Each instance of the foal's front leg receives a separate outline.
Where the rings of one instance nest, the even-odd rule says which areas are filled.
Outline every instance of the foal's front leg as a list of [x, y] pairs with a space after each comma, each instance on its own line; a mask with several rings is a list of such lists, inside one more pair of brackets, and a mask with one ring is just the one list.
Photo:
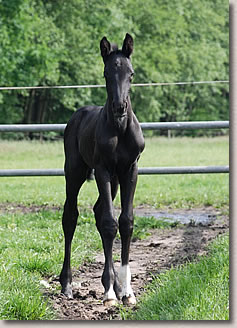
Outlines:
[[133, 230], [133, 224], [134, 220], [133, 215], [133, 200], [136, 186], [137, 178], [137, 162], [131, 166], [129, 171], [120, 177], [121, 197], [121, 206], [122, 210], [119, 219], [119, 229], [121, 237], [122, 244], [121, 259], [121, 264], [119, 274], [119, 279], [121, 283], [122, 287], [122, 300], [125, 305], [132, 305], [136, 304], [136, 299], [130, 284], [131, 280], [131, 274], [129, 264], [129, 254], [131, 238]]
[[95, 176], [100, 196], [99, 197], [99, 202], [94, 208], [97, 228], [101, 236], [102, 241], [104, 250], [105, 259], [105, 263], [104, 270], [102, 276], [102, 283], [105, 289], [103, 301], [104, 305], [109, 306], [117, 304], [117, 298], [114, 290], [114, 286], [116, 282], [116, 279], [113, 266], [112, 253], [113, 242], [117, 232], [118, 226], [117, 222], [113, 216], [113, 208], [111, 186], [111, 178], [109, 172], [105, 168], [101, 167], [97, 167], [95, 171]]
[[63, 267], [59, 278], [62, 288], [62, 293], [66, 295], [69, 298], [73, 298], [72, 289], [71, 285], [72, 279], [71, 267], [70, 263], [71, 253], [71, 245], [73, 237], [76, 227], [78, 215], [77, 202], [77, 198], [79, 190], [82, 185], [86, 179], [87, 171], [87, 167], [83, 163], [77, 168], [69, 171], [68, 169], [67, 161], [65, 167], [66, 189], [66, 198], [63, 215], [62, 224], [64, 233], [65, 241], [65, 249]]

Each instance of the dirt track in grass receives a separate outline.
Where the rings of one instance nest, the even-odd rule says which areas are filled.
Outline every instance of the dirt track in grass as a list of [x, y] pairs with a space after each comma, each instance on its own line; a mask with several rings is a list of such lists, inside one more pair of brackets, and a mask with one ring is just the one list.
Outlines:
[[[172, 266], [176, 266], [187, 262], [194, 259], [199, 255], [203, 255], [207, 253], [207, 246], [211, 240], [228, 231], [229, 225], [228, 217], [224, 215], [218, 215], [217, 211], [212, 208], [211, 215], [216, 218], [210, 223], [204, 225], [191, 223], [183, 226], [162, 230], [159, 229], [151, 231], [150, 237], [144, 240], [139, 240], [131, 242], [130, 261], [130, 265], [132, 276], [132, 287], [137, 298], [144, 292], [145, 285], [152, 281], [152, 276], [158, 274], [162, 271], [168, 269]], [[101, 277], [103, 269], [104, 257], [102, 253], [97, 255], [93, 263], [85, 263], [78, 268], [73, 268], [73, 288], [74, 300], [69, 300], [64, 296], [60, 294], [58, 278], [49, 278], [44, 280], [46, 284], [45, 293], [50, 299], [57, 314], [57, 319], [62, 320], [121, 320], [118, 307], [105, 308], [102, 303], [103, 289], [101, 282]], [[119, 258], [120, 250], [120, 241], [116, 240], [114, 244], [114, 252]], [[119, 261], [115, 261], [115, 268], [119, 268]], [[141, 215], [143, 211], [139, 208]]]
[[[207, 252], [207, 246], [213, 239], [229, 230], [229, 218], [220, 211], [211, 207], [205, 207], [197, 209], [179, 210], [174, 210], [170, 209], [165, 213], [156, 209], [148, 207], [140, 207], [133, 210], [136, 216], [173, 217], [184, 218], [187, 224], [175, 226], [168, 229], [158, 229], [150, 231], [151, 235], [146, 240], [135, 240], [131, 243], [130, 260], [130, 265], [132, 276], [132, 288], [138, 300], [144, 291], [145, 286], [152, 281], [152, 277], [160, 272], [195, 259], [199, 255], [205, 255]], [[107, 308], [103, 306], [102, 300], [103, 296], [103, 288], [101, 282], [101, 278], [104, 262], [104, 258], [103, 253], [99, 253], [96, 257], [93, 263], [85, 263], [78, 268], [73, 268], [73, 300], [68, 300], [65, 296], [60, 293], [60, 285], [57, 277], [46, 277], [41, 282], [43, 292], [50, 300], [55, 311], [57, 320], [121, 320], [118, 307]], [[18, 204], [0, 204], [0, 213], [10, 213], [19, 212], [23, 213], [36, 212], [44, 210], [53, 210], [57, 211], [61, 208], [50, 206], [26, 206]], [[114, 253], [119, 259], [120, 251], [120, 240], [116, 239], [114, 243]], [[119, 269], [119, 261], [115, 261], [115, 268]], [[203, 224], [198, 220], [204, 218]]]

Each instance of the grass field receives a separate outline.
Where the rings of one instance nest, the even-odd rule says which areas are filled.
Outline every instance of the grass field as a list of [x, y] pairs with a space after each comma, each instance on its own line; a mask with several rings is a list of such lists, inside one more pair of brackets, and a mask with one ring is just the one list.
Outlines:
[[135, 313], [130, 311], [123, 311], [123, 318], [131, 320], [229, 320], [229, 241], [228, 236], [220, 236], [209, 246], [209, 256], [200, 258], [198, 262], [190, 263], [165, 272], [156, 277], [148, 287], [146, 292], [138, 304], [138, 309]]
[[[40, 211], [42, 212], [25, 214], [19, 213], [0, 215], [0, 279], [1, 283], [0, 288], [0, 319], [15, 320], [36, 320], [53, 319], [54, 315], [48, 300], [43, 297], [40, 281], [44, 276], [59, 276], [63, 261], [63, 234], [61, 226], [62, 211]], [[92, 215], [84, 213], [84, 215], [80, 217], [72, 245], [72, 267], [77, 267], [85, 261], [92, 261], [96, 253], [102, 250], [102, 243]], [[150, 218], [137, 218], [133, 236], [137, 238], [143, 238], [147, 236], [149, 228], [159, 228], [171, 226], [167, 222]]]
[[[164, 206], [179, 207], [177, 208], [204, 205], [212, 205], [216, 207], [221, 207], [228, 204], [229, 198], [228, 174], [198, 174], [196, 175], [167, 175], [139, 176], [135, 197], [135, 205], [148, 204], [158, 208]], [[163, 138], [147, 138], [145, 151], [143, 153], [139, 162], [139, 167], [152, 166], [183, 166], [214, 165], [228, 165], [229, 160], [228, 141], [228, 137], [218, 137], [216, 138], [200, 138], [196, 139], [188, 138], [175, 138], [171, 139]], [[43, 204], [58, 205], [62, 206], [65, 198], [65, 188], [64, 177], [19, 177], [17, 178], [1, 178], [1, 189], [5, 191], [0, 193], [0, 203], [4, 203]], [[34, 142], [14, 142], [0, 141], [0, 169], [27, 168], [63, 168], [64, 161], [63, 146], [62, 142], [46, 143]], [[80, 195], [79, 204], [82, 208], [87, 208], [96, 202], [97, 196], [97, 189], [94, 181], [83, 185]], [[119, 204], [119, 192], [115, 202]]]
[[[48, 300], [44, 297], [40, 283], [41, 277], [59, 274], [63, 258], [63, 235], [61, 225], [62, 210], [56, 211], [51, 210], [47, 211], [42, 209], [35, 213], [11, 213], [0, 212], [0, 282], [0, 319], [29, 320], [51, 319], [55, 317]], [[146, 176], [139, 176], [135, 199], [135, 206], [147, 204], [158, 208], [168, 206], [172, 208], [213, 206], [228, 211], [229, 197], [228, 174], [199, 174], [197, 175]], [[141, 158], [139, 166], [145, 166], [228, 165], [228, 138], [224, 137], [191, 139], [187, 138], [154, 138], [146, 139], [146, 149]], [[11, 209], [16, 204], [23, 204], [30, 208], [32, 204], [39, 205], [55, 205], [62, 208], [65, 197], [65, 185], [63, 177], [20, 177], [16, 178], [0, 178], [0, 204]], [[64, 160], [63, 147], [62, 142], [47, 143], [25, 141], [17, 142], [0, 141], [0, 169], [15, 168], [62, 168]], [[80, 227], [75, 234], [72, 253], [72, 266], [76, 267], [85, 260], [91, 261], [98, 250], [102, 249], [101, 242], [90, 210], [97, 197], [97, 189], [94, 181], [84, 184], [79, 198], [80, 216], [78, 223]], [[147, 220], [137, 219], [134, 234], [139, 238], [146, 237], [146, 229], [156, 226], [152, 220]], [[215, 274], [209, 262], [203, 262], [204, 267], [210, 267], [214, 275], [209, 277], [210, 287], [215, 279]], [[174, 280], [179, 282], [179, 274], [171, 270], [171, 276], [164, 281]], [[223, 285], [222, 300], [226, 304], [226, 285]], [[229, 252], [220, 246], [219, 250], [225, 254]], [[119, 194], [114, 202], [119, 205]], [[160, 280], [154, 288], [160, 288]], [[226, 275], [226, 270], [223, 266], [222, 272]], [[210, 303], [215, 301], [214, 293]], [[187, 276], [195, 271], [187, 271]]]
[[[0, 225], [1, 245], [0, 251], [1, 255], [0, 260], [0, 278], [1, 282], [0, 291], [0, 319], [30, 320], [53, 319], [53, 314], [47, 300], [42, 295], [40, 283], [41, 277], [55, 274], [59, 275], [63, 258], [63, 235], [61, 225], [61, 212], [46, 211], [42, 211], [38, 213], [1, 215]], [[82, 217], [79, 223], [81, 228], [76, 230], [72, 253], [72, 260], [73, 266], [79, 265], [85, 260], [91, 260], [96, 251], [101, 250], [101, 243], [93, 219], [88, 217]]]

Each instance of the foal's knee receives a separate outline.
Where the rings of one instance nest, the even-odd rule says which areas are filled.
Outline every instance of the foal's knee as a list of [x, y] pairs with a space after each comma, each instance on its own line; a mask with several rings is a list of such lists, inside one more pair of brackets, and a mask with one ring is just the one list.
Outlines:
[[128, 237], [132, 235], [133, 229], [134, 219], [132, 214], [130, 215], [124, 214], [122, 213], [119, 218], [119, 229], [121, 236]]
[[97, 228], [102, 236], [104, 236], [102, 237], [109, 240], [113, 240], [115, 237], [117, 233], [118, 228], [118, 224], [116, 220], [112, 217], [114, 216], [105, 216], [107, 217], [102, 217], [101, 220], [97, 220], [96, 223]]
[[78, 216], [79, 214], [77, 207], [77, 205], [68, 201], [66, 201], [64, 207], [64, 209], [62, 219], [62, 223], [63, 227], [67, 228], [69, 226], [73, 227], [76, 225]]

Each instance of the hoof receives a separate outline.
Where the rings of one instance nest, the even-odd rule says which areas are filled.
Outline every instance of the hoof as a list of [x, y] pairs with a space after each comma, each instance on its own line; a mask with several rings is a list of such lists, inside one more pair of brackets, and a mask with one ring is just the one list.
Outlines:
[[67, 286], [62, 288], [61, 293], [65, 295], [68, 299], [73, 299], [72, 289], [71, 286], [67, 285]]
[[111, 300], [104, 300], [103, 303], [104, 306], [109, 307], [117, 305], [117, 300], [113, 299], [109, 299]]
[[136, 300], [135, 296], [130, 296], [126, 297], [128, 296], [123, 296], [122, 299], [123, 305], [129, 306], [134, 305], [136, 304]]

